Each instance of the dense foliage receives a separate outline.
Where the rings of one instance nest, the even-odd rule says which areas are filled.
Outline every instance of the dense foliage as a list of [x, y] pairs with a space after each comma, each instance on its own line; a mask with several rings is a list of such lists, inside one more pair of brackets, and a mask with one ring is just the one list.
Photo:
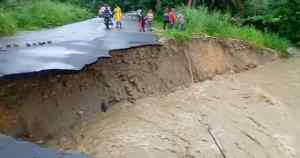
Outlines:
[[232, 23], [232, 17], [228, 14], [223, 14], [219, 12], [213, 11], [208, 11], [207, 8], [202, 7], [197, 9], [190, 9], [182, 8], [181, 10], [186, 16], [186, 20], [187, 22], [185, 31], [181, 32], [176, 29], [172, 29], [167, 31], [162, 34], [166, 36], [180, 40], [186, 40], [190, 39], [193, 35], [198, 34], [205, 34], [217, 37], [224, 38], [230, 38], [239, 39], [247, 42], [251, 44], [256, 47], [266, 47], [275, 49], [281, 52], [286, 53], [287, 49], [290, 45], [289, 41], [276, 35], [276, 34], [264, 32], [258, 30], [253, 27], [249, 26], [242, 26], [236, 25]]
[[57, 26], [85, 19], [91, 15], [87, 10], [71, 4], [49, 1], [51, 0], [45, 0], [39, 1], [35, 1], [25, 2], [10, 1], [10, 4], [7, 0], [4, 7], [0, 9], [0, 35], [4, 35], [11, 34], [18, 30], [22, 30], [24, 29], [28, 30], [33, 29]]
[[[218, 10], [224, 13], [230, 13], [241, 23], [245, 25], [252, 25], [259, 29], [263, 31], [273, 32], [277, 33], [283, 37], [286, 37], [290, 39], [295, 42], [300, 42], [300, 32], [299, 34], [300, 26], [300, 0], [192, 0], [193, 7], [206, 6], [211, 11]], [[109, 3], [107, 4], [113, 5], [117, 4], [123, 6], [124, 9], [129, 10], [140, 8], [149, 8], [156, 9], [156, 12], [161, 13], [164, 7], [177, 7], [186, 4], [188, 0], [123, 0], [60, 0], [63, 1], [70, 1], [75, 2], [78, 4], [83, 4], [86, 6], [91, 6], [95, 8], [104, 3]]]
[[4, 35], [11, 34], [15, 32], [17, 28], [15, 19], [9, 14], [5, 13], [3, 13], [5, 12], [0, 10], [0, 35]]
[[248, 24], [253, 24], [258, 28], [263, 30], [267, 30], [278, 33], [282, 36], [287, 37], [295, 42], [299, 42], [300, 40], [300, 0], [262, 0], [264, 3], [258, 7], [259, 3], [255, 4], [255, 0], [248, 0], [247, 7], [247, 17], [243, 20]]
[[[138, 8], [153, 9], [160, 15], [165, 7], [177, 7], [187, 4], [187, 0], [107, 0], [29, 0], [0, 0], [0, 7], [5, 8], [4, 11], [0, 9], [0, 34], [14, 31], [19, 28], [42, 27], [54, 26], [82, 19], [88, 15], [87, 11], [77, 7], [79, 6], [87, 8], [95, 13], [98, 8], [105, 3], [109, 4], [112, 6], [118, 5], [123, 7], [123, 10], [134, 10]], [[230, 13], [235, 18], [235, 22], [244, 25], [250, 25], [263, 31], [278, 33], [281, 37], [286, 37], [296, 43], [300, 41], [300, 0], [193, 0], [192, 6], [195, 8], [202, 6], [207, 7], [209, 11], [213, 11], [217, 10], [223, 13]], [[7, 8], [13, 8], [15, 13], [9, 12], [7, 14]], [[46, 3], [42, 5], [37, 3]]]

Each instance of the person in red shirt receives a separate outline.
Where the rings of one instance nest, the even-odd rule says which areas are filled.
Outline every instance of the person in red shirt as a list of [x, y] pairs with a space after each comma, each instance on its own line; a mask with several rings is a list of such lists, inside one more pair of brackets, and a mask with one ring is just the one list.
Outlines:
[[169, 13], [169, 23], [171, 28], [175, 28], [174, 27], [176, 23], [177, 18], [175, 9], [173, 7]]
[[145, 21], [146, 19], [142, 10], [141, 12], [138, 16], [139, 20], [138, 18], [139, 31], [141, 32], [145, 32]]

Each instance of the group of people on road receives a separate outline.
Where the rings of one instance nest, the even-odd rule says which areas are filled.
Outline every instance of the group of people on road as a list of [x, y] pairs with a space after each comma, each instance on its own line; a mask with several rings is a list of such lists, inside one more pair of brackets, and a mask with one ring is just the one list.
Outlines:
[[145, 29], [147, 25], [147, 28], [150, 30], [148, 31], [152, 31], [152, 25], [154, 18], [154, 14], [152, 10], [150, 9], [145, 16], [143, 9], [142, 11], [142, 9], [138, 9], [140, 10], [137, 10], [138, 22], [139, 31], [141, 32], [145, 32], [147, 30]]
[[[112, 12], [110, 7], [106, 4], [104, 6], [99, 9], [99, 16], [103, 18], [104, 18], [104, 24], [105, 24], [107, 29], [111, 29], [112, 24], [113, 26], [112, 17], [114, 20], [116, 29], [122, 29], [122, 19], [123, 15], [122, 10], [119, 6], [116, 6]], [[138, 20], [138, 27], [140, 32], [145, 32], [146, 30], [146, 25], [149, 31], [152, 31], [152, 25], [154, 18], [154, 14], [152, 10], [150, 9], [145, 16], [143, 9], [140, 9], [136, 11]]]
[[122, 29], [122, 15], [123, 17], [122, 9], [118, 6], [115, 7], [113, 12], [112, 12], [110, 7], [106, 4], [104, 6], [99, 9], [99, 16], [104, 18], [104, 24], [106, 25], [106, 29], [110, 29], [110, 26], [114, 24], [113, 23], [111, 19], [114, 18], [114, 20], [116, 24], [116, 29]]
[[[99, 9], [99, 16], [104, 18], [104, 22], [106, 26], [107, 29], [110, 29], [110, 26], [113, 25], [112, 18], [114, 19], [116, 29], [122, 29], [122, 19], [123, 15], [122, 10], [119, 6], [116, 6], [112, 12], [110, 7], [107, 4], [105, 5]], [[184, 15], [180, 13], [178, 14], [177, 14], [175, 9], [174, 8], [168, 9], [170, 8], [166, 8], [164, 12], [163, 19], [163, 28], [164, 30], [176, 28], [177, 25], [180, 31], [184, 30], [185, 19]], [[141, 9], [137, 9], [136, 13], [138, 20], [138, 27], [140, 32], [146, 32], [146, 28], [148, 28], [147, 31], [152, 31], [152, 26], [154, 19], [154, 14], [153, 10], [150, 9], [145, 15], [145, 12]]]
[[174, 8], [168, 9], [170, 8], [166, 8], [164, 12], [163, 19], [163, 29], [166, 30], [169, 28], [172, 29], [176, 27], [177, 24], [180, 31], [183, 31], [185, 26], [184, 27], [185, 23], [185, 18], [183, 14], [181, 13], [177, 14], [175, 9]]

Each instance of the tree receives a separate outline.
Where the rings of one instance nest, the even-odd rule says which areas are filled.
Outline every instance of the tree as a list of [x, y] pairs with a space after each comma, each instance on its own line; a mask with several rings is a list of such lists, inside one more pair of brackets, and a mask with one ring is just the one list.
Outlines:
[[192, 0], [188, 0], [188, 7], [191, 7], [193, 3], [193, 1]]
[[161, 0], [156, 0], [156, 5], [155, 9], [158, 11], [161, 10]]
[[271, 9], [273, 10], [273, 17], [279, 20], [277, 21], [276, 22], [276, 26], [278, 26], [278, 31], [282, 36], [289, 37], [292, 41], [297, 42], [299, 42], [300, 40], [300, 28], [299, 30], [300, 22], [300, 2], [297, 0], [287, 0], [282, 2], [282, 4], [277, 6], [273, 6]]

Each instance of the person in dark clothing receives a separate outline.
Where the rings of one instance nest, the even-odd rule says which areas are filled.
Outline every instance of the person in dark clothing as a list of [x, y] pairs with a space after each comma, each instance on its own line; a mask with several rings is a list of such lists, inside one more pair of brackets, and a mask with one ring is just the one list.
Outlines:
[[139, 31], [141, 32], [145, 32], [145, 27], [146, 19], [144, 15], [143, 10], [138, 17], [139, 19], [138, 18]]
[[110, 27], [110, 26], [112, 15], [111, 11], [107, 5], [105, 5], [105, 9], [103, 13], [104, 23], [106, 27], [106, 29], [108, 29], [109, 31]]
[[166, 30], [167, 28], [168, 26], [169, 28], [169, 22], [170, 24], [169, 18], [170, 20], [169, 15], [169, 10], [170, 9], [166, 8], [163, 16], [163, 29]]

